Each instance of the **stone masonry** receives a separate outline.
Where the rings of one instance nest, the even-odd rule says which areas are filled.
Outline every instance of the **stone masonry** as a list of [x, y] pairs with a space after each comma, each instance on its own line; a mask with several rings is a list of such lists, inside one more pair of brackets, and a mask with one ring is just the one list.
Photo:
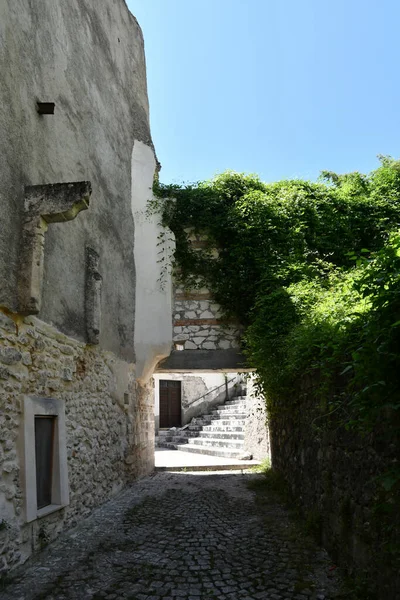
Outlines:
[[317, 374], [308, 374], [299, 382], [298, 393], [301, 402], [294, 404], [292, 399], [282, 399], [281, 411], [271, 414], [270, 429], [273, 466], [283, 474], [288, 483], [292, 494], [316, 525], [322, 542], [339, 565], [344, 565], [352, 572], [360, 573], [363, 578], [368, 580], [369, 597], [388, 600], [400, 600], [400, 579], [398, 547], [399, 533], [398, 505], [383, 485], [382, 474], [397, 467], [399, 456], [398, 438], [386, 436], [380, 428], [362, 436], [353, 430], [343, 428], [340, 413], [325, 415], [312, 392]]
[[238, 341], [239, 331], [237, 327], [225, 322], [221, 317], [221, 310], [219, 305], [213, 301], [209, 293], [204, 291], [199, 293], [194, 292], [186, 293], [180, 288], [176, 288], [175, 292], [174, 315], [174, 342], [183, 342], [185, 350], [213, 350], [220, 349], [224, 350], [238, 347]]
[[161, 290], [157, 242], [160, 229], [157, 218], [141, 219], [151, 192], [157, 161], [150, 133], [144, 42], [140, 27], [124, 0], [67, 0], [63, 2], [4, 0], [0, 1], [0, 204], [1, 208], [0, 247], [0, 576], [17, 566], [37, 550], [88, 515], [94, 507], [111, 498], [136, 477], [151, 472], [154, 465], [154, 391], [150, 383], [155, 364], [170, 353], [172, 339], [171, 281]]
[[[31, 553], [56, 537], [61, 530], [73, 526], [96, 506], [113, 496], [135, 477], [150, 471], [153, 467], [154, 426], [152, 396], [135, 385], [133, 365], [124, 364], [112, 354], [94, 346], [90, 346], [66, 336], [34, 317], [14, 321], [0, 312], [0, 531], [0, 575], [24, 561]], [[21, 444], [22, 398], [24, 394], [45, 397], [56, 397], [65, 402], [70, 503], [67, 507], [31, 523], [25, 523], [25, 494], [21, 474]], [[126, 388], [122, 388], [118, 375], [124, 366], [128, 375]]]
[[[214, 301], [209, 290], [205, 288], [188, 290], [179, 285], [175, 288], [174, 307], [174, 342], [183, 343], [185, 350], [226, 350], [239, 347], [240, 329], [236, 324], [226, 321], [223, 317], [220, 305]], [[193, 232], [188, 232], [193, 250], [202, 251], [205, 242], [204, 237]]]

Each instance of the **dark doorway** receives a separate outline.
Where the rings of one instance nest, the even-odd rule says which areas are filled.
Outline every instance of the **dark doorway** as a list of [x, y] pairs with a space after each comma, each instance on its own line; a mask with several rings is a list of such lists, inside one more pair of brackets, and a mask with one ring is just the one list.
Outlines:
[[181, 381], [165, 380], [160, 380], [160, 387], [159, 391], [160, 401], [160, 428], [181, 427]]
[[36, 467], [37, 509], [42, 508], [51, 504], [52, 488], [53, 453], [54, 441], [54, 435], [55, 417], [39, 416], [35, 416], [35, 445]]

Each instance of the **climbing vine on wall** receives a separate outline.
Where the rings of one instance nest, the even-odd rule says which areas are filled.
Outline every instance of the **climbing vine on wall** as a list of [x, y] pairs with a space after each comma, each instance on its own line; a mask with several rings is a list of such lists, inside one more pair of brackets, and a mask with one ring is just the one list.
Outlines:
[[[400, 162], [388, 157], [380, 157], [381, 166], [368, 175], [353, 173], [342, 175], [324, 171], [317, 183], [299, 180], [264, 183], [257, 176], [226, 172], [209, 181], [188, 185], [164, 185], [156, 182], [154, 188], [156, 198], [150, 209], [160, 211], [163, 224], [174, 232], [176, 240], [175, 265], [179, 267], [179, 278], [189, 287], [208, 286], [227, 315], [237, 318], [245, 327], [244, 348], [252, 365], [257, 368], [259, 383], [265, 395], [270, 412], [278, 410], [282, 399], [294, 393], [300, 377], [305, 373], [318, 371], [318, 384], [314, 390], [316, 403], [320, 403], [322, 412], [340, 411], [344, 426], [366, 431], [385, 416], [393, 426], [400, 407], [398, 384], [400, 337]], [[192, 248], [188, 234], [193, 231], [206, 236], [207, 244], [202, 250]], [[341, 380], [340, 391], [331, 390], [339, 376]]]

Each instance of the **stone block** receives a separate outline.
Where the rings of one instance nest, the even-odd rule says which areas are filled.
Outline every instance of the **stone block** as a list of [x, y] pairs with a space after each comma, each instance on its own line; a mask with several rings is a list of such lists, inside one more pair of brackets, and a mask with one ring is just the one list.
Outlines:
[[4, 367], [0, 367], [0, 379], [2, 379], [4, 380], [9, 378], [10, 374], [8, 370]]
[[191, 341], [186, 341], [185, 344], [185, 349], [188, 350], [193, 350], [197, 349], [197, 348], [196, 344]]
[[22, 353], [22, 361], [23, 365], [28, 366], [32, 364], [32, 358], [30, 352], [26, 352]]
[[228, 349], [231, 347], [231, 343], [229, 340], [223, 339], [221, 340], [220, 340], [218, 344], [219, 348], [224, 349]]
[[206, 319], [212, 319], [214, 318], [214, 314], [208, 310], [205, 311], [200, 313], [200, 317]]
[[213, 342], [208, 341], [203, 344], [202, 348], [208, 350], [215, 350], [216, 348], [216, 344]]
[[13, 320], [6, 315], [0, 311], [0, 330], [2, 329], [8, 333], [16, 333], [16, 325]]
[[74, 354], [74, 350], [73, 347], [64, 344], [59, 346], [59, 350], [64, 354], [68, 355], [72, 355]]
[[0, 362], [7, 365], [12, 365], [16, 363], [21, 361], [22, 357], [22, 355], [19, 351], [12, 347], [6, 347], [1, 349], [0, 350]]
[[185, 311], [185, 315], [184, 318], [187, 319], [196, 319], [197, 315], [196, 312], [192, 311]]

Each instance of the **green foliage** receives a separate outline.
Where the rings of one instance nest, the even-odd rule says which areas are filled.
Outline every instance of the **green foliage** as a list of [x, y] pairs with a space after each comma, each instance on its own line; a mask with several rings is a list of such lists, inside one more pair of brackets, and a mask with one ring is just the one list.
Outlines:
[[250, 469], [252, 473], [266, 473], [270, 471], [271, 467], [271, 461], [269, 457], [265, 457], [260, 463], [260, 464], [255, 466]]
[[[367, 176], [357, 173], [342, 175], [323, 171], [319, 183], [296, 180], [265, 184], [258, 177], [228, 171], [210, 181], [184, 186], [155, 184], [156, 200], [152, 208], [161, 211], [163, 224], [171, 228], [176, 238], [175, 262], [179, 269], [178, 275], [186, 286], [208, 286], [227, 315], [237, 318], [245, 327], [244, 344], [250, 361], [257, 369], [259, 380], [271, 412], [277, 408], [282, 399], [292, 396], [303, 373], [316, 373], [314, 394], [324, 412], [339, 411], [345, 425], [367, 431], [385, 417], [394, 426], [400, 405], [398, 385], [400, 330], [400, 162], [381, 156], [381, 167]], [[193, 232], [200, 234], [207, 240], [206, 248], [199, 250], [191, 246], [189, 236]], [[218, 258], [211, 252], [218, 248]]]
[[[176, 274], [187, 287], [204, 286], [209, 287], [227, 315], [238, 319], [245, 328], [243, 343], [250, 362], [257, 370], [260, 387], [265, 395], [270, 415], [301, 402], [301, 382], [308, 374], [312, 384], [306, 392], [314, 394], [319, 426], [332, 415], [346, 428], [354, 428], [363, 434], [375, 429], [387, 438], [398, 434], [400, 399], [399, 395], [400, 347], [400, 162], [388, 157], [380, 157], [381, 166], [370, 174], [351, 173], [344, 175], [324, 171], [318, 183], [298, 180], [263, 183], [257, 176], [226, 172], [210, 181], [181, 186], [167, 186], [156, 182], [154, 189], [156, 197], [151, 210], [161, 211], [163, 224], [172, 230], [176, 238], [175, 264], [179, 267]], [[194, 232], [208, 240], [205, 249], [193, 249], [189, 237]], [[398, 488], [399, 474], [390, 480], [390, 493]]]

